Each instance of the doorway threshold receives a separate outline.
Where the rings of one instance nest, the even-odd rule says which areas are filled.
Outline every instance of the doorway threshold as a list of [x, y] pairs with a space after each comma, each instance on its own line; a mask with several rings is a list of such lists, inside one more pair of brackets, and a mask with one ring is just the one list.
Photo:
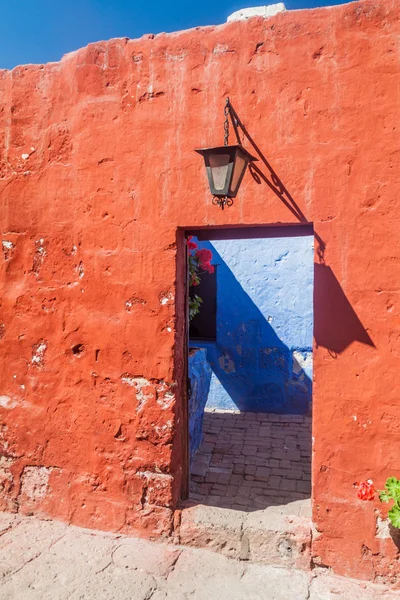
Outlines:
[[175, 542], [184, 545], [200, 548], [204, 548], [234, 559], [269, 565], [307, 570], [311, 569], [311, 541], [312, 537], [311, 500], [306, 499], [279, 506], [271, 506], [259, 511], [248, 512], [195, 503], [188, 501], [181, 505], [176, 521]]

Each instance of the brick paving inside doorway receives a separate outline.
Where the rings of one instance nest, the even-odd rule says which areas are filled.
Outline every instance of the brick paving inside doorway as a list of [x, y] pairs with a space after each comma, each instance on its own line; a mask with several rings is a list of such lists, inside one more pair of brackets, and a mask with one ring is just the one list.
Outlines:
[[260, 413], [208, 412], [204, 413], [203, 441], [191, 467], [190, 499], [204, 504], [246, 511], [260, 510], [273, 505], [279, 505], [308, 498], [311, 494], [311, 417], [294, 415], [276, 415]]

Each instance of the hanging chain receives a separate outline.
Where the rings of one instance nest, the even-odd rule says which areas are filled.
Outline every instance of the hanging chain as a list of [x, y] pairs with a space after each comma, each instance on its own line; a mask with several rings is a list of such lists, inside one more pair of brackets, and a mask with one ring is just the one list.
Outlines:
[[224, 110], [225, 117], [224, 128], [224, 146], [228, 146], [229, 134], [229, 117], [230, 113], [229, 104], [229, 97], [227, 97]]
[[[228, 146], [229, 138], [229, 128], [230, 106], [229, 97], [227, 97], [224, 109], [225, 120], [224, 125], [224, 146]], [[231, 206], [233, 203], [233, 199], [228, 197], [224, 197], [214, 196], [212, 201], [214, 205], [218, 205], [222, 210], [227, 206]]]

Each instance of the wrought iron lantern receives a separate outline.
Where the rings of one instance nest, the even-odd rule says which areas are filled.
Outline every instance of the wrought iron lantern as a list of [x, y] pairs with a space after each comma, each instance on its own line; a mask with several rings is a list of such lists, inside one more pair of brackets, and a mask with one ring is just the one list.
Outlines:
[[[239, 143], [232, 145], [228, 145], [229, 131], [229, 125], [230, 105], [228, 97], [226, 102], [225, 111], [225, 133], [223, 146], [198, 149], [195, 151], [203, 156], [205, 163], [210, 189], [213, 196], [213, 203], [219, 205], [222, 209], [226, 206], [231, 206], [237, 194], [248, 164], [259, 159], [253, 156]], [[234, 131], [238, 132], [236, 126]]]

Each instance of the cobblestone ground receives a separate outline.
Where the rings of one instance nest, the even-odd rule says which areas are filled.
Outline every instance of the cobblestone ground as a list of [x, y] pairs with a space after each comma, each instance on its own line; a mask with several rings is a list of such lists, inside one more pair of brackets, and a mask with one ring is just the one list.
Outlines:
[[334, 576], [328, 570], [307, 572], [234, 560], [209, 551], [153, 542], [112, 534], [91, 531], [55, 522], [0, 513], [0, 600], [334, 600], [399, 600], [399, 595], [380, 586]]
[[309, 498], [311, 494], [311, 417], [292, 415], [275, 415], [263, 413], [242, 413], [204, 412], [203, 440], [191, 469], [191, 499], [205, 504], [246, 511], [258, 510], [271, 506]]

